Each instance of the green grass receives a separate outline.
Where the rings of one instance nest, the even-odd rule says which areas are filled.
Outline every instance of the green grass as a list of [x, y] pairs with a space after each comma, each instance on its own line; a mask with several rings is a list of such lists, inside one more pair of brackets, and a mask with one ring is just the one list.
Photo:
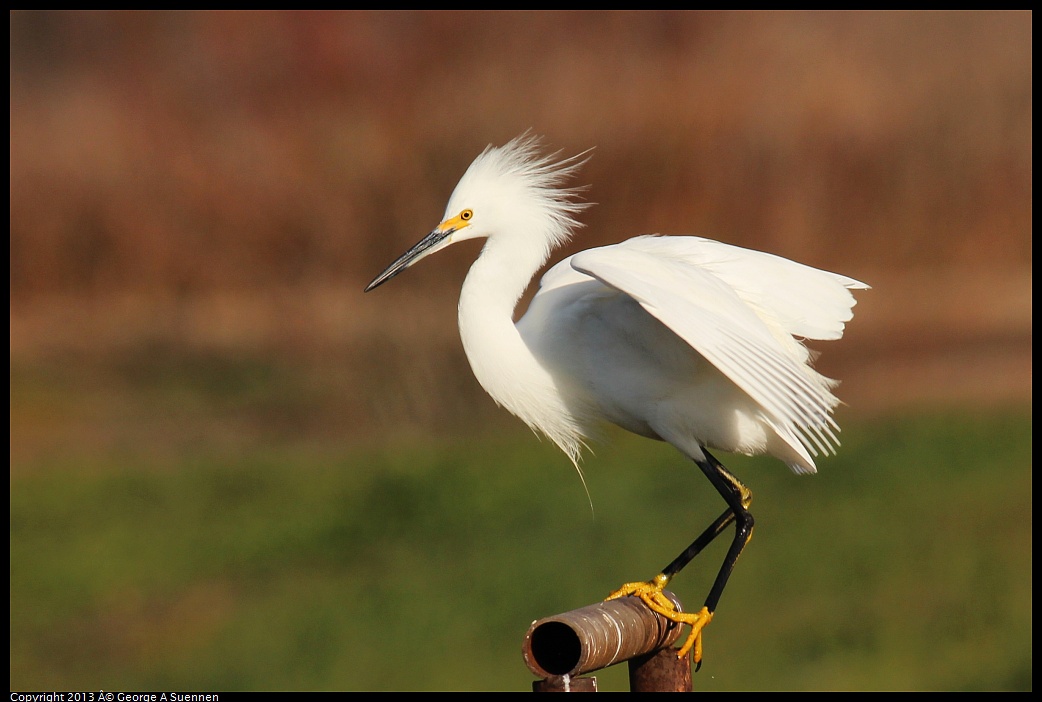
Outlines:
[[[529, 690], [532, 680], [519, 655], [522, 636], [532, 619], [592, 603], [625, 580], [652, 576], [722, 508], [706, 481], [667, 446], [618, 434], [585, 461], [594, 514], [567, 460], [524, 430], [496, 437], [396, 444], [371, 441], [369, 449], [270, 439], [247, 451], [199, 442], [159, 456], [126, 445], [94, 453], [55, 449], [13, 468], [11, 486], [11, 689], [424, 690]], [[706, 659], [695, 689], [891, 690], [1031, 690], [1031, 413], [1027, 409], [983, 416], [937, 414], [845, 423], [843, 448], [813, 477], [794, 477], [774, 460], [718, 456], [753, 488], [757, 530], [705, 635]], [[700, 605], [727, 545], [721, 542], [700, 556], [673, 584], [687, 606]], [[626, 689], [625, 665], [597, 673], [603, 689]]]

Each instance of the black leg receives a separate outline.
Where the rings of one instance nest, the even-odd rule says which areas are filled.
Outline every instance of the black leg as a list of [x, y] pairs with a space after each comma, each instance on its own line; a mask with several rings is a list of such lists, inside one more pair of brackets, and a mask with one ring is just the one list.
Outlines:
[[[651, 581], [627, 583], [610, 595], [608, 599], [636, 595], [652, 610], [672, 621], [691, 626], [691, 631], [684, 645], [678, 650], [677, 655], [683, 657], [693, 650], [695, 670], [699, 669], [702, 658], [701, 631], [712, 619], [717, 605], [735, 564], [751, 537], [754, 521], [748, 510], [752, 492], [707, 451], [704, 459], [695, 462], [728, 504], [728, 508], [686, 549]], [[663, 593], [670, 580], [732, 523], [737, 524], [734, 538], [703, 607], [699, 612], [679, 612]]]
[[737, 523], [734, 539], [704, 605], [710, 613], [714, 612], [736, 562], [751, 537], [754, 521], [747, 508], [751, 500], [751, 491], [706, 450], [706, 461], [695, 461], [707, 477], [728, 504], [728, 509], [722, 514], [682, 553], [661, 572], [669, 580], [683, 568], [723, 531], [732, 521]]
[[718, 517], [688, 548], [661, 571], [667, 578], [671, 579], [691, 561], [728, 526], [734, 521], [734, 512], [729, 508]]

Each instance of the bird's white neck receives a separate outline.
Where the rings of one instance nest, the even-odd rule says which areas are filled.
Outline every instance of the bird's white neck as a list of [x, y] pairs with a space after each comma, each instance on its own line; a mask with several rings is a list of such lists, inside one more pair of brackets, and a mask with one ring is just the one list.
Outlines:
[[459, 304], [459, 324], [462, 343], [475, 376], [481, 385], [496, 402], [551, 439], [575, 461], [582, 448], [582, 428], [579, 421], [562, 403], [553, 378], [526, 343], [513, 321], [514, 309], [531, 280], [548, 256], [540, 247], [534, 251], [505, 246], [494, 238], [490, 238], [463, 282]]

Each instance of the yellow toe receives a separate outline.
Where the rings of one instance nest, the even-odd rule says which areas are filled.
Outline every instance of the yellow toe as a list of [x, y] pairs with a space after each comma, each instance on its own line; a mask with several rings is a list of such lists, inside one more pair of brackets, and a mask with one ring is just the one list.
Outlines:
[[693, 650], [693, 661], [696, 668], [702, 663], [702, 629], [713, 619], [713, 614], [705, 607], [695, 613], [677, 611], [673, 603], [662, 593], [669, 579], [661, 574], [650, 581], [627, 583], [609, 595], [608, 600], [629, 596], [639, 597], [651, 610], [674, 622], [691, 626], [691, 632], [684, 644], [678, 651], [678, 658], [682, 658]]

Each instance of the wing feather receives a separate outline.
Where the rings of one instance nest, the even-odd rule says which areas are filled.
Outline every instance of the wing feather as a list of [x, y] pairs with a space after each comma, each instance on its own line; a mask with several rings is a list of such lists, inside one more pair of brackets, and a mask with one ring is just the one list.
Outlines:
[[854, 303], [848, 289], [867, 287], [857, 281], [765, 254], [695, 237], [639, 237], [617, 245], [588, 250], [567, 259], [571, 269], [553, 270], [543, 282], [552, 286], [576, 281], [575, 272], [587, 275], [631, 297], [710, 362], [757, 403], [776, 432], [814, 466], [807, 453], [831, 453], [838, 442], [831, 413], [838, 401], [830, 390], [832, 383], [808, 366], [809, 353], [792, 335], [821, 339], [839, 338]]

